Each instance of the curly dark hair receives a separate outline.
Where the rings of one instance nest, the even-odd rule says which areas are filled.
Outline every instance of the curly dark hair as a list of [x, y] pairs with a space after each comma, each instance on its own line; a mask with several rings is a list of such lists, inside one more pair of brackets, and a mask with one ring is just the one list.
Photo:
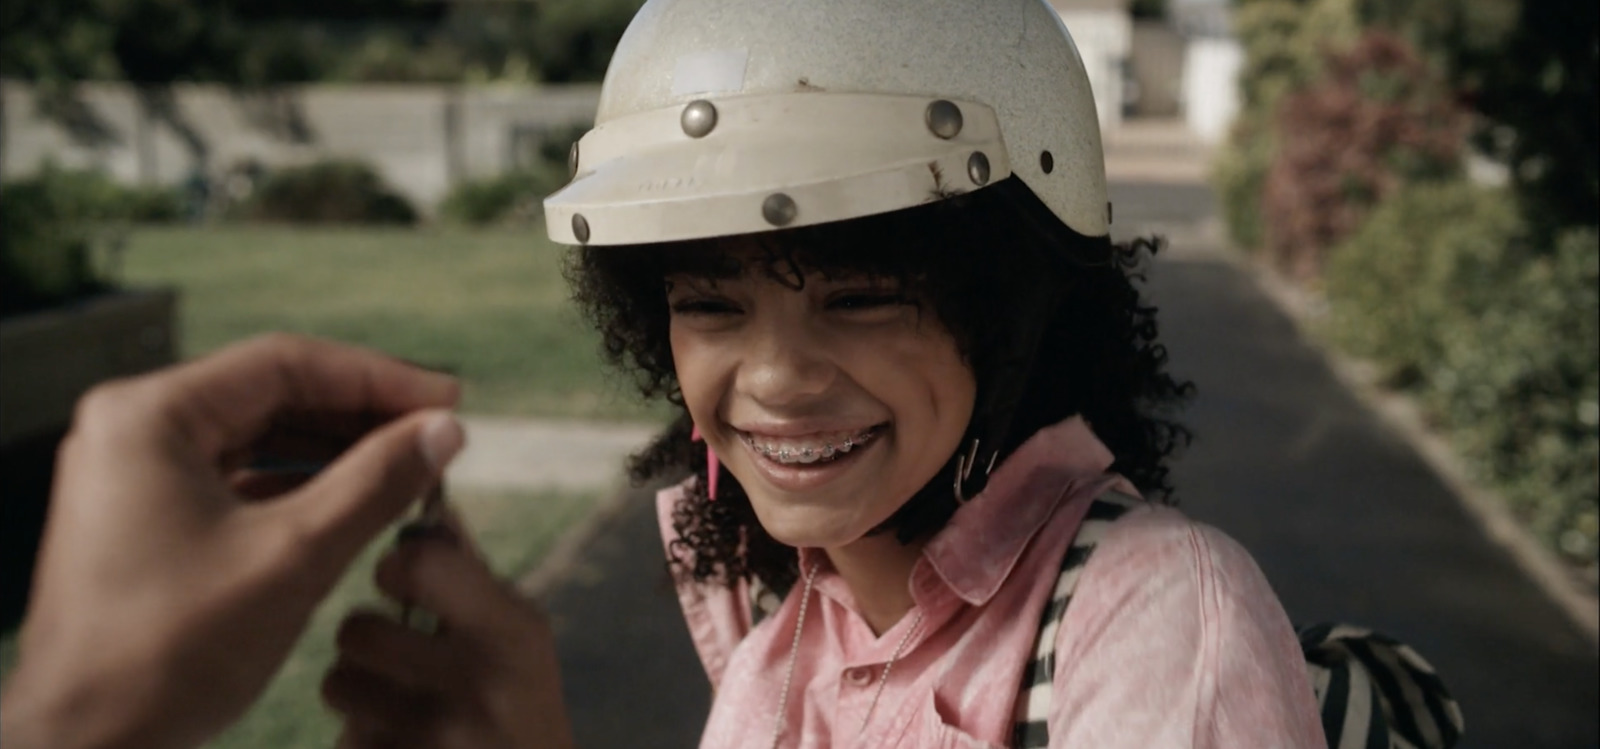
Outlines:
[[[576, 302], [601, 333], [606, 360], [633, 375], [644, 398], [664, 398], [680, 409], [676, 420], [628, 464], [631, 478], [641, 483], [688, 471], [696, 478], [673, 512], [672, 566], [678, 577], [729, 584], [752, 577], [781, 593], [791, 588], [798, 574], [795, 551], [764, 532], [738, 479], [723, 470], [716, 502], [707, 499], [705, 450], [690, 441], [692, 425], [679, 390], [670, 343], [666, 277], [679, 272], [721, 278], [758, 271], [797, 289], [808, 275], [860, 274], [895, 281], [948, 329], [975, 375], [978, 388], [974, 416], [961, 445], [976, 437], [1001, 461], [1037, 430], [1080, 414], [1114, 456], [1113, 468], [1156, 501], [1173, 502], [1166, 461], [1192, 438], [1173, 417], [1195, 388], [1166, 374], [1167, 351], [1157, 340], [1156, 307], [1143, 303], [1136, 286], [1161, 242], [1149, 238], [1116, 245], [1107, 237], [1086, 237], [1066, 227], [1014, 176], [985, 189], [886, 214], [847, 221], [770, 232], [742, 239], [746, 248], [753, 239], [764, 256], [740, 261], [730, 251], [738, 239], [710, 239], [663, 244], [575, 248], [565, 269]], [[952, 490], [957, 464], [953, 454], [943, 469], [874, 532], [893, 530], [903, 543], [929, 536], [945, 525], [958, 506]], [[981, 491], [982, 471], [974, 471], [966, 497]]]

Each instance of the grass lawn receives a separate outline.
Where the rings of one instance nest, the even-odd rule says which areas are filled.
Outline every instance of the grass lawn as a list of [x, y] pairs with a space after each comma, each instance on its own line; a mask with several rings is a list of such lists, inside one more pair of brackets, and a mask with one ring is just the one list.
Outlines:
[[211, 228], [139, 228], [132, 232], [121, 262], [121, 281], [131, 285], [170, 285], [181, 289], [181, 350], [190, 357], [265, 331], [291, 331], [362, 344], [425, 364], [448, 366], [464, 378], [464, 411], [512, 415], [661, 420], [667, 412], [641, 405], [621, 378], [602, 371], [597, 336], [572, 308], [560, 270], [566, 250], [547, 241], [542, 227], [489, 231], [449, 229], [317, 228], [226, 226]]
[[[206, 746], [210, 749], [282, 749], [286, 747], [332, 747], [339, 728], [335, 717], [322, 707], [318, 694], [320, 681], [335, 653], [332, 640], [338, 623], [354, 606], [384, 605], [371, 582], [371, 568], [388, 546], [389, 538], [370, 547], [313, 617], [307, 631], [263, 696], [245, 718]], [[495, 570], [504, 576], [516, 576], [533, 568], [561, 534], [589, 512], [602, 493], [508, 492], [491, 493], [456, 490], [452, 500]], [[0, 640], [0, 673], [8, 674], [15, 662], [15, 635]]]

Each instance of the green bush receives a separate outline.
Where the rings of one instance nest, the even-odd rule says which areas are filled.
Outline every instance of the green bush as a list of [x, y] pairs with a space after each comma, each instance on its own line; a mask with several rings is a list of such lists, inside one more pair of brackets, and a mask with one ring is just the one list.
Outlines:
[[1479, 310], [1494, 304], [1494, 287], [1504, 280], [1494, 278], [1505, 254], [1521, 235], [1521, 224], [1508, 194], [1458, 181], [1408, 186], [1380, 206], [1360, 229], [1332, 252], [1324, 280], [1331, 316], [1331, 332], [1345, 349], [1381, 364], [1390, 383], [1405, 386], [1422, 381], [1443, 355], [1443, 336], [1451, 334], [1450, 325], [1464, 309]]
[[353, 223], [412, 224], [418, 219], [415, 209], [385, 183], [373, 168], [363, 162], [347, 160], [325, 160], [301, 166], [287, 168], [269, 173], [249, 197], [230, 211], [231, 217], [246, 220], [295, 223]]
[[1315, 78], [1320, 64], [1320, 52], [1333, 40], [1320, 35], [1338, 33], [1338, 25], [1326, 20], [1342, 6], [1341, 0], [1318, 0], [1309, 3], [1292, 0], [1253, 0], [1239, 4], [1234, 19], [1236, 32], [1242, 44], [1245, 57], [1240, 76], [1240, 87], [1246, 116], [1266, 116], [1276, 111], [1281, 100]]
[[63, 169], [53, 164], [48, 164], [35, 176], [6, 183], [8, 194], [33, 196], [20, 199], [38, 201], [33, 203], [50, 216], [69, 221], [158, 223], [178, 220], [184, 215], [184, 201], [179, 189], [162, 186], [133, 186], [120, 184], [100, 171]]
[[547, 195], [564, 185], [566, 181], [565, 172], [549, 165], [542, 165], [538, 168], [513, 171], [493, 177], [463, 182], [452, 189], [439, 206], [440, 217], [447, 221], [477, 226], [506, 222], [523, 222], [535, 219], [542, 215], [541, 201]]
[[92, 253], [96, 238], [109, 223], [173, 221], [183, 214], [183, 202], [177, 190], [159, 187], [132, 187], [119, 184], [100, 172], [68, 170], [48, 164], [38, 175], [0, 185], [0, 300], [3, 313], [10, 316], [101, 292], [109, 286], [95, 271]]
[[50, 203], [48, 193], [25, 186], [8, 185], [0, 189], [0, 315], [7, 316], [32, 311], [98, 292], [106, 287], [92, 270], [89, 239], [81, 224], [63, 220], [52, 213], [57, 207]]
[[1586, 563], [1594, 563], [1600, 520], [1596, 510], [1600, 486], [1600, 245], [1593, 228], [1565, 233], [1552, 249], [1533, 245], [1513, 193], [1456, 182], [1406, 187], [1372, 213], [1367, 223], [1332, 254], [1325, 277], [1331, 315], [1329, 332], [1344, 346], [1381, 364], [1393, 383], [1412, 390], [1476, 472], [1499, 487], [1519, 516], [1553, 546]]
[[1484, 284], [1482, 309], [1458, 308], [1439, 344], [1443, 354], [1431, 371], [1425, 400], [1436, 414], [1456, 428], [1456, 443], [1484, 475], [1499, 482], [1512, 506], [1537, 532], [1565, 553], [1593, 564], [1600, 524], [1600, 360], [1600, 240], [1593, 228], [1567, 231], [1556, 240], [1554, 251], [1529, 247], [1528, 258], [1505, 256], [1471, 274], [1472, 281]]
[[177, 221], [184, 217], [186, 210], [185, 200], [178, 190], [162, 187], [124, 187], [119, 215], [121, 219], [137, 223], [164, 223]]
[[1217, 193], [1224, 225], [1234, 245], [1248, 251], [1259, 250], [1263, 241], [1263, 222], [1261, 214], [1261, 201], [1266, 177], [1275, 156], [1271, 129], [1262, 122], [1255, 122], [1241, 118], [1235, 126], [1229, 142], [1220, 150], [1213, 164], [1211, 181]]

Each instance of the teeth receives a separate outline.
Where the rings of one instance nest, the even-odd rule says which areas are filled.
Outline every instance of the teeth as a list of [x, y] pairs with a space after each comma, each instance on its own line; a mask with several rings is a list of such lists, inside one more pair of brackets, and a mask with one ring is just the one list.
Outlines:
[[741, 438], [757, 452], [770, 459], [783, 464], [807, 464], [829, 461], [845, 454], [869, 441], [876, 434], [872, 429], [861, 433], [824, 441], [795, 444], [791, 443], [782, 443], [766, 440], [759, 442], [751, 435], [741, 433]]

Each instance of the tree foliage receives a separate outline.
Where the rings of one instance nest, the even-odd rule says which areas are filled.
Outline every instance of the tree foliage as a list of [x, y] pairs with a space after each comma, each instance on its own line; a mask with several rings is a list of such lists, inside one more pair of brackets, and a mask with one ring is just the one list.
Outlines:
[[0, 74], [38, 82], [116, 79], [153, 86], [182, 81], [202, 81], [246, 85], [299, 81], [316, 77], [320, 46], [329, 36], [316, 30], [348, 28], [365, 20], [414, 25], [438, 23], [443, 6], [412, 0], [323, 0], [314, 4], [276, 0], [66, 0], [57, 1], [3, 0], [0, 13]]
[[1165, 19], [1168, 14], [1168, 0], [1132, 0], [1129, 7], [1130, 14], [1137, 19]]
[[598, 81], [602, 79], [612, 53], [631, 19], [642, 5], [644, 0], [554, 0], [541, 3], [539, 14], [535, 21], [532, 45], [546, 80], [553, 82]]
[[1548, 238], [1565, 226], [1593, 226], [1600, 220], [1600, 151], [1596, 134], [1600, 129], [1600, 71], [1600, 5], [1583, 0], [1362, 0], [1360, 10], [1364, 22], [1399, 30], [1445, 72], [1464, 103], [1484, 118], [1474, 140], [1487, 154], [1508, 164], [1511, 181], [1535, 230]]
[[316, 3], [275, 0], [0, 0], [0, 75], [46, 84], [115, 78], [149, 86], [189, 81], [249, 86], [334, 79], [409, 82], [443, 82], [508, 76], [520, 80], [539, 77], [552, 82], [600, 80], [614, 47], [643, 0], [554, 0], [489, 3], [446, 3], [423, 0], [320, 0]]

